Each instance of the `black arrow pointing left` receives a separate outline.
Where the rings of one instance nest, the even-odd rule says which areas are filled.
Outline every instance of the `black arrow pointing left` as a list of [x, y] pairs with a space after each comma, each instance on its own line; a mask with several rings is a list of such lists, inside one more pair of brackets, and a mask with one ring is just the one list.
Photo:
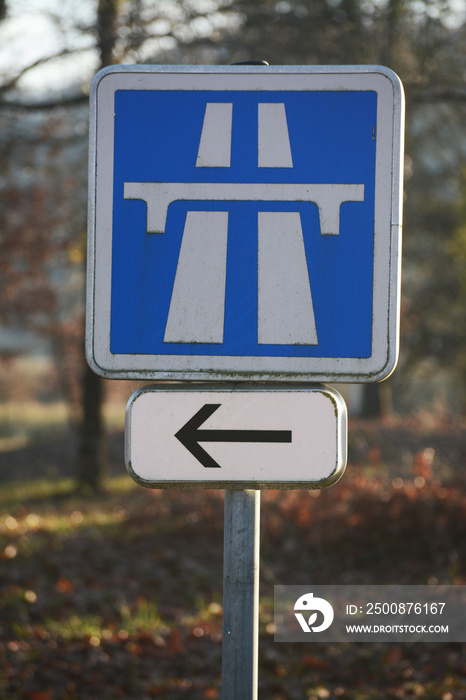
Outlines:
[[206, 468], [220, 468], [219, 464], [200, 446], [198, 442], [230, 442], [253, 443], [292, 443], [292, 431], [282, 430], [234, 430], [200, 429], [201, 426], [222, 404], [206, 404], [174, 435], [192, 455]]

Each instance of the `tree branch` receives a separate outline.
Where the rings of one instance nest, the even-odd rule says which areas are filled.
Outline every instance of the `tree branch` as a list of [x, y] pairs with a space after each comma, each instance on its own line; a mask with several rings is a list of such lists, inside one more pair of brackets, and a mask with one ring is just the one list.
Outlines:
[[20, 72], [7, 82], [1, 85], [0, 86], [0, 95], [8, 91], [14, 87], [17, 83], [27, 72], [52, 60], [76, 53], [66, 49], [56, 53], [49, 56], [38, 59], [24, 68]]
[[0, 110], [18, 110], [33, 111], [48, 110], [61, 107], [75, 106], [77, 105], [86, 104], [89, 100], [89, 95], [82, 93], [68, 97], [56, 98], [45, 100], [38, 102], [24, 102], [16, 100], [6, 100], [0, 101]]

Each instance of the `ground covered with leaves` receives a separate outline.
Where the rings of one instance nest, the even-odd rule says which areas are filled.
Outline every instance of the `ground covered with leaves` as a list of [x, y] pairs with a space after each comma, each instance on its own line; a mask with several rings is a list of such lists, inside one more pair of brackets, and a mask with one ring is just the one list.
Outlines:
[[[61, 478], [2, 482], [0, 504], [0, 700], [143, 700], [154, 698], [201, 700], [221, 698], [223, 492], [214, 490], [145, 490], [124, 475], [108, 478], [103, 495], [77, 496], [72, 481]], [[370, 422], [353, 424], [350, 433], [350, 463], [341, 481], [325, 491], [263, 491], [261, 515], [261, 551], [259, 697], [265, 700], [420, 698], [427, 700], [466, 700], [466, 658], [462, 644], [275, 643], [273, 637], [273, 586], [277, 584], [466, 584], [466, 438], [464, 428], [412, 423], [383, 424]], [[0, 475], [10, 456], [0, 454]], [[120, 461], [118, 448], [110, 452]], [[117, 448], [122, 435], [114, 435]]]

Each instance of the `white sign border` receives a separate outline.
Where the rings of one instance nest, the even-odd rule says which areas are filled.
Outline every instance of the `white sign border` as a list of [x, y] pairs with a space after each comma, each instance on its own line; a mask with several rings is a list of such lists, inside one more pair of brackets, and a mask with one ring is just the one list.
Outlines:
[[[88, 362], [96, 373], [108, 378], [171, 380], [255, 381], [376, 382], [390, 375], [397, 363], [399, 347], [399, 322], [401, 259], [402, 186], [402, 156], [404, 148], [404, 95], [401, 82], [390, 69], [377, 66], [282, 67], [246, 66], [113, 66], [99, 71], [91, 85], [90, 106], [88, 256], [86, 326], [86, 354]], [[114, 93], [118, 89], [223, 90], [374, 90], [378, 93], [375, 210], [373, 317], [372, 354], [370, 358], [263, 357], [233, 356], [114, 354], [110, 351], [111, 263], [112, 239], [113, 190]]]

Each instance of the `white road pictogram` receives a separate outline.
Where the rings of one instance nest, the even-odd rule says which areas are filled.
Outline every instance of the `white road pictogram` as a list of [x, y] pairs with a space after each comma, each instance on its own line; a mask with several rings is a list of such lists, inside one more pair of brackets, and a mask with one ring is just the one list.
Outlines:
[[[340, 207], [344, 202], [360, 202], [364, 200], [364, 184], [241, 183], [197, 182], [125, 182], [124, 199], [141, 200], [147, 204], [147, 233], [161, 233], [165, 231], [168, 208], [175, 201], [216, 202], [216, 211], [191, 211], [187, 214], [164, 337], [165, 343], [223, 343], [228, 235], [228, 203], [240, 201], [314, 203], [318, 206], [321, 235], [339, 235]], [[264, 211], [258, 213], [258, 344], [295, 345], [318, 345], [318, 339], [301, 222], [299, 212]], [[231, 168], [231, 150], [234, 103], [206, 103], [195, 168]], [[284, 103], [258, 103], [258, 168], [294, 168]], [[218, 202], [225, 202], [225, 210], [220, 212]]]

